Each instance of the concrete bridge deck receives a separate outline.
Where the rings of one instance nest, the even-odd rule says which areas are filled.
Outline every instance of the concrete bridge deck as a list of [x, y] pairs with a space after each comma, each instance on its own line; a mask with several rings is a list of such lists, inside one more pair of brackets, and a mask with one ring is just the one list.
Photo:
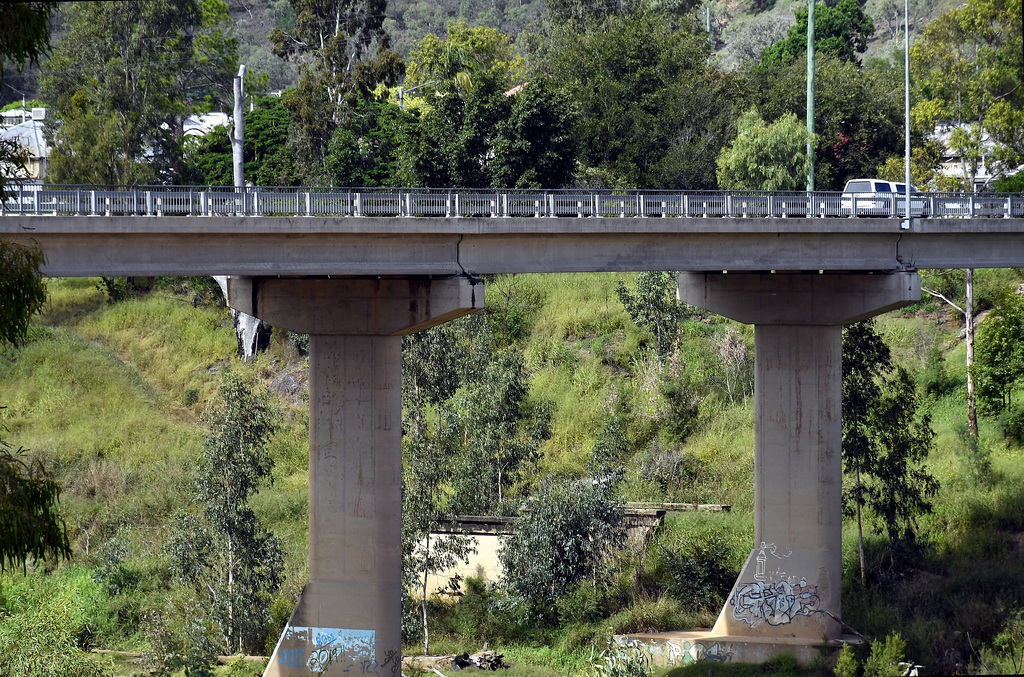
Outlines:
[[48, 254], [43, 273], [53, 276], [184, 275], [317, 276], [443, 276], [464, 274], [662, 270], [697, 271], [889, 271], [928, 268], [1011, 267], [1024, 265], [1024, 218], [916, 219], [904, 230], [899, 219], [801, 218], [534, 218], [270, 217], [20, 216], [0, 216], [0, 235], [20, 242], [38, 242]]

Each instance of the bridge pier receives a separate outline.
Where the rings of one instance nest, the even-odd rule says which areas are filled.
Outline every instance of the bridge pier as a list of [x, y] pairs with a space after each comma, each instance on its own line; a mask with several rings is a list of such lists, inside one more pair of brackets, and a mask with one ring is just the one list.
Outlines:
[[401, 675], [401, 335], [419, 331], [484, 307], [483, 283], [469, 278], [314, 279], [230, 278], [229, 282], [229, 306], [275, 325], [310, 335], [309, 500], [309, 580], [264, 673], [266, 677], [360, 674]]
[[707, 652], [713, 644], [719, 656], [731, 656], [731, 660], [757, 662], [783, 652], [795, 654], [801, 661], [811, 662], [824, 635], [835, 640], [841, 636], [842, 529], [841, 402], [842, 362], [842, 326], [920, 300], [920, 280], [916, 271], [887, 274], [712, 274], [682, 273], [678, 279], [679, 299], [755, 327], [755, 433], [754, 470], [755, 530], [753, 548], [712, 630], [692, 639], [690, 653]]

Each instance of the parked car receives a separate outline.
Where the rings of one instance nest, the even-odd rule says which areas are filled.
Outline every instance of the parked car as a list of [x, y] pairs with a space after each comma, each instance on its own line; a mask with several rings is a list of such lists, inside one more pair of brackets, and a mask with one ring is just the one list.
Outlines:
[[[906, 184], [902, 182], [894, 182], [878, 179], [865, 178], [848, 181], [841, 197], [841, 210], [846, 215], [859, 216], [902, 217], [906, 215]], [[915, 187], [911, 185], [911, 213], [912, 217], [929, 216], [929, 202]]]

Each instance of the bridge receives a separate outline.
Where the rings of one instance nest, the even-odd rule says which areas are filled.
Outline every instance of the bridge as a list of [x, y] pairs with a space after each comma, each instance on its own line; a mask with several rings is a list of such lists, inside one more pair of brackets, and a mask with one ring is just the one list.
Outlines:
[[4, 203], [0, 236], [44, 247], [44, 273], [52, 276], [229, 275], [228, 305], [310, 337], [310, 577], [265, 675], [400, 674], [401, 337], [484, 307], [483, 273], [677, 270], [680, 299], [755, 327], [755, 536], [750, 555], [713, 629], [700, 636], [736, 660], [755, 661], [785, 650], [811, 662], [823, 636], [841, 637], [841, 325], [920, 300], [919, 268], [1024, 267], [1024, 196], [913, 195], [910, 220], [895, 203], [846, 199], [839, 193], [745, 193], [292, 189], [134, 188], [114, 191], [49, 186], [21, 192]]

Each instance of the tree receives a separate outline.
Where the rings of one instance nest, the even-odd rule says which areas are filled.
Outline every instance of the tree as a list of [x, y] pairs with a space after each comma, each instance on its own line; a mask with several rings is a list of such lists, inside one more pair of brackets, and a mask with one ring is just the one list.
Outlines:
[[974, 370], [977, 381], [978, 399], [986, 411], [996, 414], [1013, 409], [1013, 392], [1024, 380], [1024, 298], [1013, 294], [1004, 294], [991, 312], [978, 328], [978, 345]]
[[977, 124], [975, 151], [981, 154], [980, 138], [987, 133], [998, 157], [1011, 167], [1016, 166], [1024, 156], [1024, 114], [1024, 49], [1020, 27], [1022, 22], [1021, 3], [1014, 0], [970, 0], [964, 5], [942, 13], [924, 28], [922, 39], [911, 47], [911, 73], [921, 92], [921, 100], [914, 106], [913, 115], [918, 124], [931, 127], [940, 122]]
[[[5, 77], [5, 69], [11, 62], [20, 73], [26, 65], [38, 63], [40, 59], [50, 49], [50, 22], [53, 11], [57, 6], [57, 2], [34, 2], [30, 3], [0, 3], [0, 90], [4, 89]], [[0, 201], [5, 197], [5, 186], [16, 169], [24, 166], [21, 150], [14, 141], [0, 141]]]
[[[257, 100], [252, 109], [244, 113], [245, 136], [244, 140], [245, 182], [260, 186], [272, 186], [289, 185], [294, 181], [294, 160], [287, 145], [292, 120], [289, 111], [280, 97], [265, 97]], [[189, 170], [196, 178], [199, 184], [223, 186], [233, 184], [232, 152], [227, 130], [224, 126], [218, 126], [201, 138], [190, 137], [186, 142], [185, 153]]]
[[526, 73], [523, 59], [516, 49], [510, 37], [492, 28], [481, 26], [469, 27], [463, 20], [447, 24], [447, 36], [443, 40], [432, 33], [424, 36], [411, 53], [406, 73], [405, 87], [410, 88], [428, 83], [455, 82], [464, 93], [472, 89], [474, 74], [484, 72], [489, 73], [498, 77], [498, 86], [506, 89], [523, 82]]
[[940, 284], [930, 284], [928, 278], [939, 283], [946, 282], [941, 286], [948, 287], [948, 279], [955, 271], [933, 271], [925, 277], [925, 281], [922, 285], [922, 291], [943, 301], [963, 316], [965, 325], [966, 381], [968, 436], [976, 443], [979, 435], [976, 404], [976, 387], [974, 370], [976, 340], [975, 336], [974, 269], [964, 269], [964, 299], [963, 308], [951, 299], [953, 291], [940, 289]]
[[356, 110], [359, 100], [369, 100], [378, 84], [397, 85], [405, 66], [390, 48], [390, 40], [383, 28], [386, 0], [289, 0], [296, 17], [294, 26], [287, 28], [278, 27], [269, 35], [276, 55], [293, 61], [299, 68], [299, 83], [286, 101], [293, 120], [289, 144], [296, 160], [296, 170], [300, 182], [309, 183], [327, 180], [326, 165], [329, 145], [337, 129], [350, 126], [359, 117]]
[[[860, 65], [858, 55], [866, 52], [868, 39], [875, 33], [874, 21], [862, 11], [859, 0], [840, 0], [836, 5], [831, 7], [824, 3], [817, 3], [815, 7], [815, 54], [831, 55], [844, 61]], [[764, 66], [790, 64], [807, 53], [808, 19], [809, 12], [806, 6], [802, 6], [795, 11], [796, 21], [785, 38], [764, 50], [761, 61]]]
[[[878, 167], [893, 155], [904, 156], [904, 118], [902, 88], [902, 69], [890, 63], [870, 59], [864, 67], [828, 54], [821, 54], [816, 61], [815, 127], [816, 142], [815, 161], [815, 187], [820, 190], [841, 190], [849, 178], [874, 175]], [[765, 119], [777, 119], [790, 112], [803, 121], [806, 114], [806, 60], [802, 55], [793, 62], [747, 67], [743, 70], [759, 111]], [[926, 129], [916, 125], [912, 130], [914, 145], [920, 145]]]
[[920, 412], [915, 385], [906, 370], [892, 363], [890, 350], [875, 331], [872, 321], [868, 320], [845, 327], [843, 331], [843, 410], [842, 417], [844, 470], [853, 476], [853, 484], [844, 494], [845, 508], [857, 516], [862, 585], [867, 585], [863, 541], [862, 510], [866, 507], [873, 513], [875, 530], [887, 536], [890, 552], [895, 556], [915, 546], [916, 516], [931, 510], [929, 499], [937, 490], [938, 484], [923, 465], [934, 439], [929, 414]]
[[237, 66], [235, 41], [229, 37], [229, 18], [224, 0], [146, 0], [138, 2], [77, 3], [67, 10], [68, 31], [43, 70], [41, 87], [45, 97], [51, 102], [62, 125], [48, 128], [52, 149], [47, 178], [59, 183], [111, 184], [174, 183], [183, 179], [182, 145], [184, 138], [184, 120], [189, 114], [206, 111], [228, 89]]
[[269, 618], [269, 598], [282, 582], [283, 558], [278, 539], [264, 529], [249, 504], [249, 500], [271, 476], [273, 463], [267, 445], [277, 426], [275, 412], [266, 393], [257, 391], [252, 384], [232, 370], [222, 376], [217, 397], [205, 414], [204, 421], [208, 425], [195, 500], [202, 506], [202, 516], [181, 514], [169, 547], [174, 569], [180, 580], [191, 584], [207, 596], [223, 637], [223, 646], [229, 653], [259, 646]]
[[531, 60], [563, 88], [578, 108], [579, 122], [576, 134], [585, 171], [578, 181], [602, 187], [621, 188], [714, 189], [714, 160], [730, 135], [743, 95], [737, 78], [708, 66], [709, 51], [706, 32], [693, 21], [681, 20], [668, 11], [642, 8], [609, 15], [583, 32], [571, 24], [552, 25]]
[[742, 115], [737, 123], [738, 134], [733, 144], [724, 148], [718, 157], [718, 180], [720, 187], [730, 190], [792, 191], [800, 189], [805, 182], [810, 165], [810, 159], [807, 152], [808, 135], [806, 125], [800, 122], [794, 114], [788, 113], [773, 123], [767, 125], [756, 109], [752, 108]]
[[[0, 438], [0, 570], [20, 565], [23, 569], [28, 559], [70, 558], [71, 550], [64, 523], [58, 510], [61, 487], [51, 476], [39, 460], [25, 460], [23, 448], [15, 450], [5, 441]], [[26, 339], [30, 318], [43, 307], [46, 300], [46, 290], [38, 270], [44, 259], [42, 249], [12, 243], [0, 238], [0, 346], [7, 344], [17, 346]]]
[[499, 553], [503, 571], [503, 583], [512, 593], [526, 599], [542, 616], [549, 616], [556, 600], [581, 581], [590, 579], [595, 587], [604, 581], [610, 572], [608, 556], [620, 546], [623, 538], [621, 509], [612, 498], [609, 487], [598, 480], [589, 479], [559, 481], [547, 476], [540, 484], [532, 498], [523, 506], [516, 524], [516, 533], [506, 541]]
[[514, 97], [512, 107], [508, 117], [498, 123], [493, 149], [494, 156], [490, 163], [491, 185], [496, 188], [559, 188], [569, 184], [575, 170], [578, 146], [573, 132], [576, 116], [571, 103], [563, 92], [556, 89], [549, 78], [539, 77], [524, 85]]
[[650, 332], [654, 338], [654, 348], [659, 359], [664, 361], [672, 351], [680, 337], [682, 323], [688, 315], [685, 304], [676, 299], [676, 285], [675, 274], [667, 271], [645, 271], [638, 274], [636, 289], [632, 292], [621, 282], [617, 283], [616, 292], [621, 302], [635, 325]]

